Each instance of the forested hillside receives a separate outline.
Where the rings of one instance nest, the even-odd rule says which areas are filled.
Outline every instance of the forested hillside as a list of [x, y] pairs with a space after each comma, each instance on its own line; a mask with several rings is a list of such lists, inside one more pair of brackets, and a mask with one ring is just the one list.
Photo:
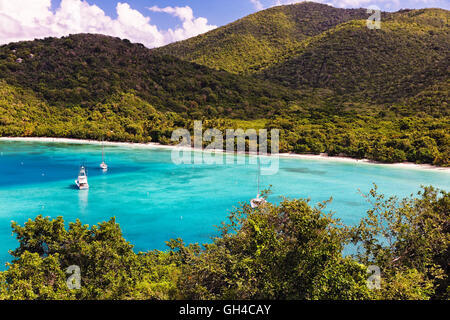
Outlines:
[[9, 44], [0, 47], [0, 136], [44, 136], [101, 139], [124, 141], [170, 143], [171, 132], [178, 127], [192, 128], [193, 120], [204, 119], [205, 127], [228, 128], [276, 128], [281, 130], [281, 152], [310, 153], [324, 153], [389, 162], [407, 161], [445, 166], [450, 165], [449, 70], [450, 44], [449, 11], [438, 9], [410, 10], [382, 14], [382, 28], [376, 31], [366, 27], [367, 10], [340, 9], [313, 3], [302, 3], [265, 10], [200, 36], [161, 48], [151, 50], [140, 44], [102, 35], [82, 34]]
[[282, 56], [299, 46], [302, 42], [310, 37], [318, 35], [327, 30], [349, 20], [365, 19], [369, 16], [364, 9], [339, 9], [326, 5], [310, 2], [304, 2], [294, 5], [273, 7], [253, 14], [228, 25], [190, 39], [172, 44], [155, 50], [155, 51], [179, 57], [185, 60], [195, 62], [213, 68], [220, 69], [235, 73], [252, 73], [267, 63], [271, 64]]
[[[269, 79], [294, 88], [329, 88], [344, 101], [366, 101], [382, 103], [404, 102], [406, 98], [411, 97], [434, 85], [442, 85], [441, 94], [448, 96], [448, 86], [450, 43], [450, 30], [446, 24], [450, 15], [444, 10], [435, 10], [434, 9], [393, 14], [391, 18], [383, 22], [380, 30], [368, 29], [364, 20], [354, 21], [344, 23], [306, 41], [293, 53], [282, 62], [270, 65], [267, 69], [260, 71], [260, 78]], [[448, 112], [446, 105], [442, 105], [440, 111]]]
[[441, 9], [405, 10], [394, 13], [382, 12], [382, 26], [380, 30], [366, 28], [366, 20], [369, 16], [365, 9], [339, 9], [326, 5], [308, 2], [293, 5], [276, 7], [256, 13], [226, 26], [196, 37], [160, 48], [154, 51], [172, 55], [213, 68], [241, 74], [255, 74], [259, 78], [297, 89], [321, 88], [330, 90], [334, 100], [359, 102], [364, 101], [374, 104], [398, 103], [410, 105], [434, 114], [447, 113], [450, 44], [449, 11]]
[[133, 44], [126, 40], [101, 35], [79, 34], [59, 39], [55, 38], [9, 44], [0, 48], [0, 78], [12, 85], [30, 89], [40, 98], [55, 106], [66, 107], [78, 106], [89, 107], [105, 102], [114, 93], [132, 92], [162, 111], [168, 111], [198, 113], [210, 115], [223, 115], [249, 117], [261, 114], [260, 109], [266, 114], [278, 106], [282, 107], [285, 102], [295, 100], [298, 95], [292, 90], [265, 81], [261, 81], [214, 70], [173, 57], [157, 54], [139, 44]]

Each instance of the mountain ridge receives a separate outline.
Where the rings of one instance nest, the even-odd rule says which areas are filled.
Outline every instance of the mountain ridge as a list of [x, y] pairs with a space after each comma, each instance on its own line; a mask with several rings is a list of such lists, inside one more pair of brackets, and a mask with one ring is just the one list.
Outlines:
[[[153, 50], [160, 53], [175, 55], [181, 59], [201, 64], [216, 69], [244, 75], [249, 75], [298, 90], [318, 89], [331, 90], [337, 101], [367, 102], [386, 105], [394, 103], [407, 104], [420, 108], [420, 104], [414, 97], [424, 95], [437, 96], [428, 90], [432, 86], [439, 89], [439, 94], [448, 97], [448, 75], [450, 71], [447, 67], [450, 54], [449, 11], [442, 9], [401, 10], [393, 13], [382, 12], [381, 30], [367, 28], [366, 20], [369, 15], [365, 9], [340, 9], [321, 4], [309, 2], [303, 2], [298, 4], [275, 7], [250, 15], [235, 22], [202, 35]], [[448, 113], [445, 103], [431, 113]], [[421, 99], [427, 109], [433, 104], [431, 98]], [[281, 15], [285, 17], [279, 21], [289, 21], [268, 23]], [[304, 30], [295, 36], [291, 35], [297, 30]], [[296, 17], [297, 21], [289, 20], [288, 17]], [[256, 30], [258, 26], [265, 26], [262, 30]], [[429, 70], [438, 69], [434, 73]]]
[[90, 106], [103, 102], [105, 98], [115, 93], [133, 91], [144, 100], [154, 105], [161, 111], [194, 112], [197, 108], [200, 114], [209, 114], [204, 110], [209, 107], [214, 108], [214, 114], [242, 114], [242, 106], [247, 106], [246, 115], [256, 114], [273, 107], [277, 102], [294, 100], [297, 94], [294, 90], [261, 80], [252, 79], [215, 70], [193, 63], [187, 62], [171, 56], [157, 54], [139, 44], [133, 44], [128, 41], [108, 36], [87, 34], [79, 34], [65, 37], [13, 43], [0, 47], [0, 78], [11, 84], [31, 89], [43, 99], [54, 105], [73, 106], [77, 105]]
[[[384, 22], [382, 30], [368, 31], [364, 21], [351, 21], [340, 25], [318, 36], [307, 45], [300, 49], [297, 54], [293, 54], [282, 62], [271, 66], [261, 71], [260, 78], [268, 79], [298, 89], [305, 87], [324, 88], [332, 89], [339, 95], [347, 95], [347, 100], [362, 99], [385, 103], [402, 102], [407, 98], [419, 93], [424, 86], [432, 83], [441, 82], [445, 83], [448, 78], [448, 73], [444, 72], [444, 64], [448, 63], [450, 41], [448, 32], [432, 33], [432, 28], [420, 33], [390, 21]], [[429, 77], [424, 78], [420, 76], [428, 72]], [[428, 70], [436, 70], [432, 75]]]
[[[327, 8], [318, 19], [319, 30], [314, 22], [323, 5], [307, 3], [294, 8], [310, 8], [306, 16], [312, 17], [296, 40], [274, 37], [281, 42], [268, 57], [262, 55], [250, 72], [236, 73], [209, 67], [170, 55], [157, 49], [152, 50], [126, 40], [102, 35], [82, 34], [0, 45], [0, 136], [43, 136], [117, 141], [175, 143], [170, 139], [174, 129], [181, 128], [192, 129], [193, 120], [204, 120], [204, 128], [216, 128], [222, 131], [229, 128], [280, 129], [280, 152], [341, 155], [387, 162], [407, 161], [445, 166], [450, 165], [449, 50], [448, 10], [406, 10], [391, 14], [382, 24], [381, 30], [370, 30], [360, 18], [338, 23], [343, 19], [360, 16], [364, 11], [354, 11], [344, 18], [345, 9]], [[263, 22], [265, 36], [272, 36], [270, 23], [273, 19], [273, 14], [293, 7], [287, 6], [271, 10]], [[284, 21], [275, 25], [275, 31], [291, 26]], [[230, 36], [242, 40], [239, 30], [235, 30]], [[263, 17], [268, 12], [262, 11], [252, 17]], [[252, 46], [240, 48], [251, 54]], [[234, 64], [249, 68], [238, 59]], [[215, 50], [223, 50], [219, 44]], [[328, 19], [332, 22], [319, 23]]]
[[[242, 68], [248, 63], [258, 66], [284, 52], [310, 36], [316, 35], [338, 24], [346, 21], [369, 16], [365, 9], [339, 9], [327, 5], [311, 2], [303, 2], [298, 4], [277, 6], [255, 13], [224, 26], [195, 37], [159, 48], [153, 49], [157, 52], [176, 56], [182, 59], [234, 73], [245, 73], [250, 71]], [[257, 54], [250, 55], [247, 59], [241, 53], [248, 53], [248, 45], [255, 45]], [[220, 48], [226, 46], [231, 52], [229, 53], [221, 52]], [[208, 46], [211, 37], [215, 46]], [[301, 19], [302, 23], [295, 23], [295, 19]], [[236, 62], [229, 66], [225, 65], [231, 61]], [[207, 60], [213, 55], [212, 62]], [[215, 51], [214, 47], [218, 47], [219, 51]], [[252, 69], [251, 65], [246, 69]], [[206, 45], [204, 50], [200, 49]]]

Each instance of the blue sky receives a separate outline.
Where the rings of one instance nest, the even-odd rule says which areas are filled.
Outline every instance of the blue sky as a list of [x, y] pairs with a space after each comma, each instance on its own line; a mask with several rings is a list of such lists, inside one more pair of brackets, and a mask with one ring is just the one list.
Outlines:
[[[300, 2], [293, 0], [13, 0], [0, 0], [0, 44], [46, 37], [50, 36], [59, 37], [79, 33], [98, 33], [128, 39], [133, 42], [142, 43], [150, 48], [156, 47], [195, 36], [231, 22], [257, 11], [276, 5]], [[413, 8], [436, 7], [450, 9], [450, 0], [315, 0], [319, 2], [343, 8], [355, 8], [376, 6], [386, 11], [394, 11], [404, 8]]]
[[[196, 16], [207, 18], [209, 22], [215, 25], [220, 26], [227, 24], [254, 12], [258, 11], [257, 6], [250, 0], [118, 0], [88, 0], [87, 2], [91, 4], [95, 4], [101, 8], [109, 15], [113, 17], [117, 17], [116, 10], [117, 2], [125, 2], [129, 3], [131, 7], [149, 16], [155, 24], [165, 29], [171, 27], [178, 23], [177, 19], [168, 17], [164, 14], [156, 13], [151, 13], [145, 8], [154, 6], [165, 7], [169, 6], [174, 7], [179, 7], [188, 6], [192, 8]], [[371, 5], [375, 5], [386, 11], [395, 11], [401, 8], [415, 8], [438, 7], [450, 10], [450, 0], [403, 0], [395, 1], [377, 0], [365, 1], [351, 0], [345, 1], [319, 1], [324, 3], [328, 2], [340, 7], [367, 7]], [[259, 0], [265, 9], [276, 4], [278, 0]], [[53, 7], [58, 7], [61, 0], [54, 0]], [[296, 1], [283, 1], [287, 3]]]
[[[166, 29], [180, 23], [176, 18], [172, 18], [162, 13], [155, 13], [149, 12], [148, 7], [156, 6], [161, 7], [181, 7], [188, 6], [193, 9], [195, 16], [207, 18], [210, 23], [219, 26], [229, 23], [256, 11], [255, 5], [249, 0], [161, 0], [87, 0], [88, 3], [97, 5], [105, 11], [110, 17], [117, 17], [116, 8], [118, 2], [124, 2], [129, 3], [132, 8], [137, 10], [150, 17], [153, 22], [162, 28]], [[54, 0], [52, 6], [54, 9], [58, 7], [61, 0]], [[268, 4], [275, 1], [262, 1]]]

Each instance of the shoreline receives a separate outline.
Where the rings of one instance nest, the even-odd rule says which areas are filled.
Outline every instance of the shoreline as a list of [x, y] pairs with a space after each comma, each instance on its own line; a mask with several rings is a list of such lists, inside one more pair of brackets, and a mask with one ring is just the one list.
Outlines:
[[[118, 142], [76, 139], [72, 138], [60, 138], [38, 137], [0, 137], [0, 141], [39, 142], [78, 144], [97, 145], [114, 146], [133, 147], [149, 149], [159, 149], [174, 150], [172, 149], [198, 151], [203, 151], [192, 147], [183, 147], [168, 145], [163, 145], [159, 143], [152, 142], [146, 143]], [[320, 160], [361, 164], [374, 165], [410, 169], [450, 173], [450, 168], [446, 167], [439, 167], [428, 164], [418, 164], [406, 162], [400, 163], [384, 163], [366, 159], [356, 159], [348, 157], [338, 156], [329, 156], [325, 154], [316, 155], [314, 154], [303, 154], [281, 153], [276, 155], [281, 158], [311, 160]], [[254, 155], [247, 152], [245, 153], [236, 153], [242, 155]], [[227, 151], [219, 151], [225, 153]]]

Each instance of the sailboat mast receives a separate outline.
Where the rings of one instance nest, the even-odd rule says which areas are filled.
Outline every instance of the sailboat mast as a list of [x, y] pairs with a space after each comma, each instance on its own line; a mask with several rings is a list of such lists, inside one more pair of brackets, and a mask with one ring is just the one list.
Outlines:
[[257, 159], [258, 161], [258, 196], [260, 193], [260, 162], [259, 155]]

